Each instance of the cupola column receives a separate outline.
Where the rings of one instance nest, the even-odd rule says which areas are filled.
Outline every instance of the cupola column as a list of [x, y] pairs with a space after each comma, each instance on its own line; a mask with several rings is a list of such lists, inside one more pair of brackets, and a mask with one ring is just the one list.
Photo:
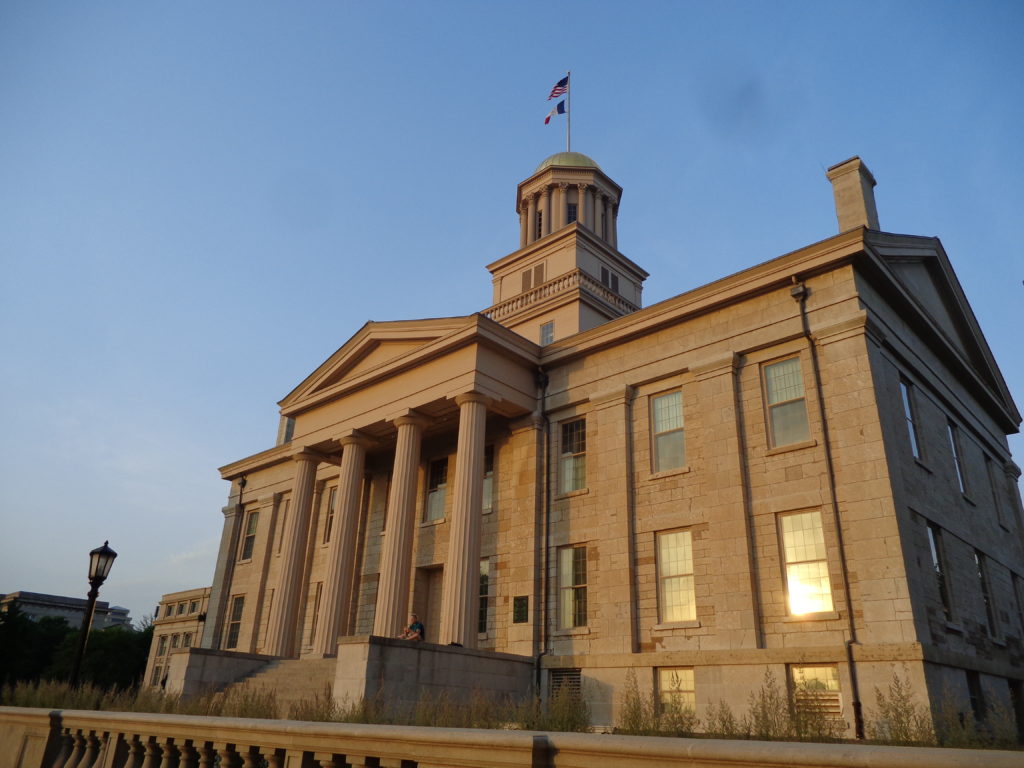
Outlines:
[[534, 193], [529, 196], [527, 208], [527, 239], [526, 244], [530, 244], [536, 240], [536, 224], [537, 202], [537, 195]]
[[604, 195], [600, 191], [595, 189], [594, 196], [594, 222], [593, 229], [598, 236], [607, 240], [607, 223], [602, 228], [602, 221], [605, 215], [605, 208]]
[[479, 394], [471, 393], [457, 396], [455, 400], [460, 409], [458, 443], [454, 482], [454, 491], [449, 538], [448, 556], [443, 575], [442, 608], [439, 641], [442, 645], [457, 643], [468, 648], [476, 647], [479, 606], [479, 589], [482, 501], [484, 465], [486, 412], [489, 399]]
[[423, 429], [428, 421], [413, 410], [393, 420], [398, 430], [391, 486], [387, 506], [386, 526], [382, 551], [373, 633], [378, 636], [395, 637], [402, 631], [409, 606], [409, 590], [418, 470]]
[[556, 228], [560, 229], [566, 226], [568, 216], [567, 212], [568, 200], [568, 183], [562, 182], [557, 185], [556, 220]]
[[293, 656], [297, 616], [299, 604], [298, 595], [303, 571], [316, 472], [321, 456], [304, 450], [293, 456], [295, 463], [295, 476], [290, 513], [284, 522], [281, 547], [281, 566], [279, 580], [268, 621], [267, 636], [263, 651], [269, 655]]
[[586, 199], [587, 199], [587, 184], [578, 184], [577, 189], [578, 193], [577, 198], [577, 219], [580, 224], [584, 225], [588, 224]]
[[551, 186], [545, 186], [543, 190], [543, 203], [542, 222], [541, 237], [545, 236], [551, 233], [552, 229], [552, 221]]
[[617, 223], [618, 201], [611, 197], [609, 197], [606, 209], [608, 212], [608, 242], [612, 247], [617, 249]]
[[528, 227], [529, 217], [527, 209], [527, 204], [526, 200], [521, 200], [519, 208], [520, 222], [520, 248], [525, 247], [528, 243]]
[[368, 442], [360, 433], [353, 431], [340, 439], [343, 448], [338, 489], [336, 496], [334, 518], [337, 523], [330, 542], [322, 602], [324, 614], [317, 627], [317, 633], [314, 639], [314, 654], [321, 656], [335, 654], [338, 637], [348, 629], [346, 625], [350, 611], [359, 511], [360, 494], [364, 472], [366, 450]]

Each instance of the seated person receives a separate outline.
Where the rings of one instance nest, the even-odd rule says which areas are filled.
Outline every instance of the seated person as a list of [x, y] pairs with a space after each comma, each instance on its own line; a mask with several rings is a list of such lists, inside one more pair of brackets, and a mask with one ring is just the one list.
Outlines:
[[425, 631], [425, 627], [419, 620], [417, 614], [413, 613], [409, 615], [409, 623], [403, 632], [399, 635], [399, 639], [403, 639], [420, 641], [424, 640]]

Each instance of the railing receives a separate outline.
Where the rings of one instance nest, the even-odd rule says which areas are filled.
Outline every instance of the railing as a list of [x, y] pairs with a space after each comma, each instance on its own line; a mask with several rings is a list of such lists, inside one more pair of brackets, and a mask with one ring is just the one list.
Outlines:
[[930, 748], [695, 739], [325, 723], [86, 711], [48, 711], [40, 709], [0, 707], [0, 757], [5, 768], [176, 768], [322, 768], [550, 768], [634, 768], [638, 766], [674, 766], [694, 768], [761, 766], [768, 768], [946, 768], [1021, 768], [1024, 753]]
[[547, 298], [576, 287], [581, 287], [623, 313], [628, 314], [640, 309], [612, 291], [579, 268], [538, 286], [531, 290], [488, 308], [483, 314], [493, 320], [497, 321]]

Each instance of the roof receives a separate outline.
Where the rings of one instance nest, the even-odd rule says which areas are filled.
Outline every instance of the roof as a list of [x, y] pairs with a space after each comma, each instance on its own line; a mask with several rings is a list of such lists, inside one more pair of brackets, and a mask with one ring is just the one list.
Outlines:
[[591, 158], [581, 153], [575, 152], [559, 152], [545, 159], [537, 168], [534, 172], [535, 174], [551, 166], [588, 167], [594, 168], [600, 170], [600, 166]]

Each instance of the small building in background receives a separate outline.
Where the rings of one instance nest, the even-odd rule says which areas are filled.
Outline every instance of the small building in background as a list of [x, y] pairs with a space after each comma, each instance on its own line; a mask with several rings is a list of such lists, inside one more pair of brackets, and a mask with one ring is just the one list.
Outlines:
[[198, 643], [202, 633], [209, 601], [210, 587], [204, 587], [165, 594], [155, 611], [153, 625], [154, 629], [151, 647], [144, 676], [145, 684], [160, 686], [166, 675], [170, 654], [176, 651], [189, 648]]
[[[0, 613], [7, 612], [13, 604], [20, 612], [34, 622], [46, 617], [51, 617], [63, 619], [74, 628], [80, 627], [87, 605], [87, 599], [41, 593], [19, 591], [0, 595]], [[107, 601], [97, 601], [92, 623], [93, 630], [101, 630], [117, 626], [131, 627], [131, 620], [128, 607], [112, 606]]]

